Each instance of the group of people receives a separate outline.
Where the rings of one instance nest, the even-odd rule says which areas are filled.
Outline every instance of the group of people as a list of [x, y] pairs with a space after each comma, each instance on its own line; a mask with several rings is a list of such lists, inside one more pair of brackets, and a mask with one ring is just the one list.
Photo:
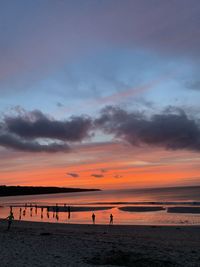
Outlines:
[[[55, 217], [58, 221], [59, 219], [58, 215], [59, 211], [59, 208], [57, 203], [56, 206], [51, 208], [48, 206], [46, 207], [47, 211], [47, 218], [49, 218], [49, 212], [52, 211], [53, 211], [53, 218]], [[9, 215], [6, 218], [8, 222], [8, 226], [7, 230], [9, 231], [12, 223], [14, 219], [14, 215], [13, 213], [12, 206], [10, 206], [10, 211]], [[25, 208], [22, 213], [22, 209], [20, 206], [19, 213], [19, 220], [21, 220], [22, 215], [25, 216], [26, 214], [27, 204], [25, 204]], [[66, 210], [68, 213], [68, 219], [72, 218], [71, 217], [71, 207], [69, 206], [67, 207], [65, 203], [64, 206]], [[96, 217], [95, 213], [92, 213], [92, 221], [94, 225], [95, 223]], [[109, 224], [112, 225], [113, 223], [113, 214], [110, 214], [110, 220]], [[31, 203], [30, 206], [30, 216], [32, 216], [33, 207]], [[43, 211], [44, 207], [41, 207], [41, 218], [43, 218]], [[38, 207], [36, 203], [35, 208], [35, 214], [37, 214], [37, 211]]]

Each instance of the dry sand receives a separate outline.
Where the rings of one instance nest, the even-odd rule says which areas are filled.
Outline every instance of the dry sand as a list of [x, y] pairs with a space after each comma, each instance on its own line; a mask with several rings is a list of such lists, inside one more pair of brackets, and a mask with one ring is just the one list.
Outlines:
[[60, 224], [44, 223], [22, 222], [15, 221], [10, 231], [5, 231], [8, 222], [0, 220], [0, 267], [15, 267], [30, 266], [53, 267], [72, 266], [76, 267], [83, 266], [121, 266], [146, 267], [150, 266], [155, 267], [181, 266], [188, 267], [196, 267], [200, 266], [200, 254], [199, 250], [200, 240], [200, 227], [190, 226], [183, 226], [179, 227], [171, 226], [134, 226], [80, 225]]

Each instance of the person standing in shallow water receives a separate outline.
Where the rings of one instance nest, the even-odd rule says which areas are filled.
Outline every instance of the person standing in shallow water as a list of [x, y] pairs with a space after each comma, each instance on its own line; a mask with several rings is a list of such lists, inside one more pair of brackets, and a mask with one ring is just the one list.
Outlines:
[[19, 213], [19, 220], [21, 220], [22, 214], [22, 208], [20, 208]]
[[95, 217], [96, 217], [94, 213], [93, 212], [92, 217], [93, 224], [95, 224]]
[[8, 217], [6, 218], [8, 221], [8, 226], [7, 230], [9, 231], [13, 220], [14, 220], [14, 216], [12, 211], [10, 211], [10, 213]]
[[110, 214], [110, 225], [113, 225], [113, 216], [114, 215]]

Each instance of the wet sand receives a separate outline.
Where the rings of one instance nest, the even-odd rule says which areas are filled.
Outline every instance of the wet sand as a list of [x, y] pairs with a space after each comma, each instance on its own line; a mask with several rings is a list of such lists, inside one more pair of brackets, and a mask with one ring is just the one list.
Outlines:
[[[70, 206], [70, 211], [73, 212], [78, 212], [91, 211], [95, 211], [108, 210], [113, 208], [113, 206], [99, 206], [101, 207], [95, 206]], [[68, 210], [68, 208], [67, 207], [59, 206], [57, 208], [59, 213], [60, 212], [67, 212]], [[56, 210], [56, 206], [49, 206], [49, 211], [54, 211]], [[46, 208], [46, 206], [43, 206], [43, 208]]]
[[5, 231], [8, 222], [0, 220], [0, 242], [1, 246], [0, 263], [1, 267], [44, 266], [52, 267], [63, 266], [85, 267], [88, 266], [134, 266], [138, 267], [147, 266], [157, 267], [179, 266], [196, 267], [200, 266], [199, 244], [200, 236], [200, 227], [192, 226], [184, 226], [180, 227], [172, 226], [139, 226], [79, 225], [61, 224], [43, 223], [23, 222], [15, 221], [10, 232]]
[[123, 211], [134, 212], [147, 212], [156, 211], [165, 210], [165, 208], [161, 206], [127, 206], [123, 207], [118, 208]]
[[167, 210], [167, 212], [172, 213], [189, 213], [196, 214], [200, 214], [200, 207], [168, 207]]

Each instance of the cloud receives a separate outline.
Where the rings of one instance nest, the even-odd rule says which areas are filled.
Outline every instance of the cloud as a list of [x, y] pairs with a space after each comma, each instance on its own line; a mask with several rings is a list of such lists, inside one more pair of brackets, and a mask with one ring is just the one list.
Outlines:
[[101, 174], [100, 174], [91, 174], [91, 176], [97, 178], [101, 178], [105, 176]]
[[[110, 135], [109, 138], [113, 137], [127, 142], [135, 146], [146, 145], [160, 147], [173, 150], [183, 149], [200, 152], [200, 126], [199, 121], [188, 116], [183, 109], [170, 106], [158, 114], [151, 115], [143, 112], [130, 111], [114, 106], [108, 106], [103, 109], [97, 118], [93, 118], [86, 116], [72, 117], [67, 120], [60, 121], [49, 117], [38, 110], [30, 112], [22, 111], [16, 116], [5, 116], [0, 125], [0, 146], [17, 150], [33, 152], [66, 152], [70, 151], [70, 145], [74, 142], [80, 142], [95, 134], [96, 130], [101, 130], [106, 134]], [[93, 174], [92, 177], [103, 177], [103, 173], [107, 170], [101, 169], [99, 174]]]
[[78, 178], [79, 176], [79, 174], [75, 173], [67, 173], [67, 175], [73, 177], [74, 178]]
[[75, 117], [71, 117], [69, 120], [61, 121], [50, 118], [46, 115], [40, 111], [36, 110], [31, 112], [23, 112], [25, 113], [14, 117], [8, 117], [10, 116], [5, 117], [4, 122], [4, 126], [10, 133], [15, 134], [23, 138], [29, 139], [36, 138], [43, 138], [58, 139], [58, 140], [74, 142], [81, 141], [89, 136], [89, 131], [91, 127], [91, 118], [84, 116]]
[[60, 152], [68, 152], [70, 149], [68, 145], [64, 143], [59, 143], [41, 144], [36, 141], [26, 141], [14, 135], [13, 135], [6, 133], [4, 134], [0, 134], [0, 146], [2, 146], [9, 149], [17, 150], [27, 152], [47, 152], [51, 153]]
[[128, 112], [122, 109], [113, 106], [109, 106], [102, 110], [101, 115], [95, 122], [95, 125], [101, 129], [108, 134], [113, 134], [117, 138], [123, 139], [133, 145], [138, 146], [144, 144], [151, 145], [159, 147], [163, 147], [166, 149], [176, 150], [179, 149], [183, 149], [195, 151], [200, 151], [200, 127], [199, 122], [194, 119], [190, 119], [187, 115], [183, 110], [171, 107], [165, 110], [164, 112], [150, 116], [148, 116], [142, 113], [132, 112]]
[[11, 149], [20, 151], [33, 152], [70, 152], [70, 145], [67, 143], [76, 142], [80, 142], [90, 136], [90, 132], [92, 125], [92, 121], [89, 117], [83, 116], [75, 117], [71, 117], [70, 119], [63, 121], [56, 120], [44, 114], [38, 110], [28, 112], [17, 106], [17, 109], [13, 110], [17, 115], [12, 116], [10, 115], [4, 116], [0, 124], [0, 146]]

